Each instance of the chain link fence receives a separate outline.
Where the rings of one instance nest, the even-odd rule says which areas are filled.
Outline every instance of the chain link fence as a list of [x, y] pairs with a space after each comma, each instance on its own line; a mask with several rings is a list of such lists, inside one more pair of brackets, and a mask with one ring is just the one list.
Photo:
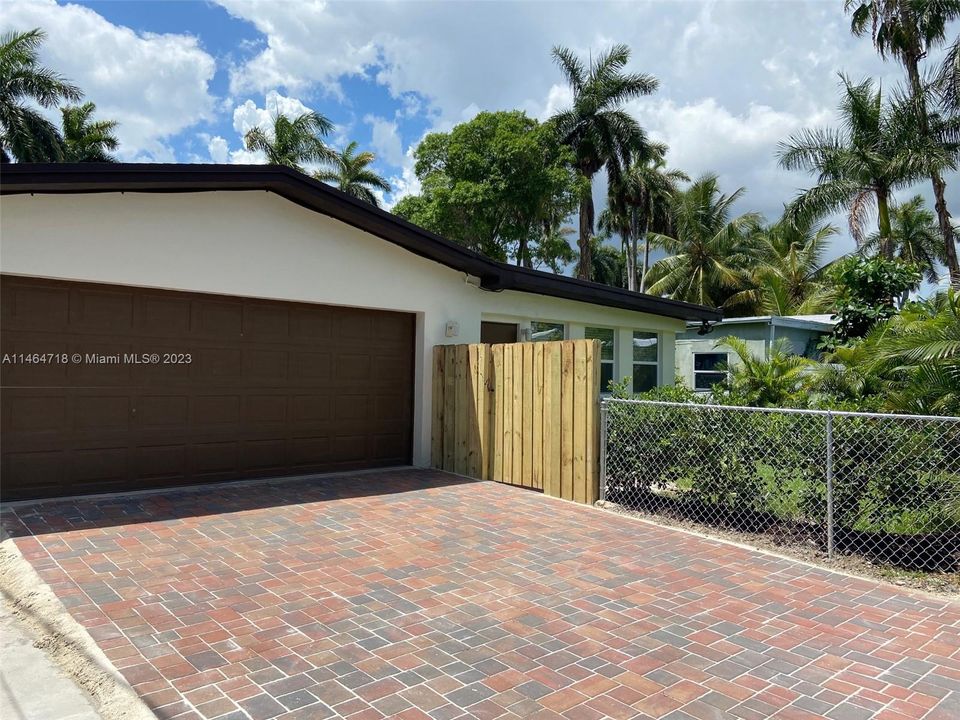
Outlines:
[[628, 509], [736, 532], [765, 534], [778, 544], [814, 546], [832, 558], [839, 554], [856, 554], [870, 560], [912, 570], [960, 572], [960, 418], [738, 407], [652, 401], [605, 399], [602, 406], [601, 500]]

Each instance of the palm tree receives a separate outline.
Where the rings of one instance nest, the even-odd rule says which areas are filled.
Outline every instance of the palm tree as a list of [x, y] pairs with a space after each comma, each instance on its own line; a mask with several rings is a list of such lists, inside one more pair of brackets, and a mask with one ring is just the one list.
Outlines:
[[953, 415], [960, 414], [960, 296], [952, 289], [926, 301], [909, 304], [899, 313], [873, 327], [860, 344], [861, 351], [858, 357], [865, 372], [879, 375], [883, 382], [882, 396], [887, 409], [902, 412]]
[[621, 288], [625, 286], [626, 264], [623, 252], [604, 242], [605, 235], [598, 235], [591, 238], [590, 243], [591, 247], [590, 260], [592, 264], [591, 271], [591, 276], [594, 282]]
[[44, 108], [52, 108], [62, 101], [78, 101], [83, 94], [78, 88], [53, 71], [38, 64], [38, 51], [45, 37], [43, 31], [36, 29], [22, 33], [10, 31], [0, 36], [0, 162], [10, 162], [14, 158], [21, 162], [55, 161], [62, 158], [62, 144], [56, 127], [28, 103], [32, 101]]
[[116, 162], [116, 158], [108, 152], [116, 149], [119, 143], [113, 132], [118, 125], [117, 121], [90, 121], [97, 108], [92, 101], [79, 106], [66, 106], [61, 108], [62, 117], [64, 162]]
[[643, 261], [639, 276], [639, 291], [644, 292], [649, 268], [650, 242], [650, 233], [670, 233], [670, 203], [681, 182], [687, 182], [690, 178], [680, 170], [666, 169], [665, 157], [667, 146], [660, 143], [650, 143], [631, 153], [630, 162], [616, 182], [610, 184], [608, 192], [608, 207], [601, 215], [598, 222], [602, 230], [620, 235], [626, 259], [628, 290], [637, 291], [638, 242], [642, 238], [644, 245]]
[[552, 56], [565, 76], [573, 92], [573, 107], [556, 113], [552, 118], [562, 142], [574, 151], [577, 171], [588, 181], [580, 199], [579, 222], [580, 277], [589, 280], [592, 266], [590, 240], [594, 232], [594, 205], [591, 189], [593, 176], [605, 166], [612, 185], [629, 161], [630, 153], [646, 144], [645, 134], [635, 119], [623, 109], [623, 104], [633, 98], [654, 93], [659, 82], [651, 75], [623, 72], [631, 54], [627, 45], [616, 45], [586, 65], [570, 50], [560, 46], [552, 48]]
[[[942, 246], [936, 219], [933, 213], [926, 208], [923, 197], [918, 195], [892, 208], [891, 215], [891, 236], [895, 257], [908, 263], [918, 266], [926, 280], [935, 285], [939, 280], [937, 265], [944, 262]], [[863, 246], [864, 250], [876, 250], [879, 245], [879, 236], [875, 234], [869, 237]]]
[[318, 113], [310, 111], [291, 119], [285, 115], [278, 113], [274, 115], [271, 134], [259, 126], [248, 131], [244, 137], [246, 149], [250, 151], [260, 151], [266, 155], [268, 163], [290, 167], [300, 172], [305, 172], [303, 163], [337, 163], [339, 155], [325, 144], [322, 138], [332, 131], [333, 125], [329, 119]]
[[789, 404], [789, 399], [802, 388], [806, 374], [813, 365], [811, 360], [794, 354], [787, 338], [781, 338], [775, 341], [770, 349], [768, 359], [753, 355], [746, 341], [737, 336], [728, 336], [718, 342], [716, 347], [724, 347], [733, 351], [739, 362], [728, 367], [729, 377], [727, 386], [739, 401], [746, 401], [751, 407], [782, 407]]
[[742, 308], [751, 314], [788, 315], [824, 312], [832, 306], [830, 284], [823, 281], [825, 267], [823, 258], [829, 241], [839, 231], [831, 224], [821, 225], [809, 217], [797, 222], [785, 214], [777, 223], [757, 233], [757, 263], [750, 273], [753, 287], [735, 294], [726, 301], [725, 308]]
[[[932, 49], [942, 45], [946, 38], [946, 29], [950, 22], [960, 17], [960, 0], [845, 0], [845, 10], [852, 13], [851, 30], [857, 36], [869, 35], [882, 58], [892, 55], [905, 67], [912, 95], [922, 119], [921, 134], [928, 135], [926, 91], [919, 69], [919, 63]], [[960, 283], [960, 267], [950, 215], [945, 202], [945, 183], [940, 169], [933, 166], [928, 174], [934, 190], [935, 205], [949, 273], [953, 282]]]
[[671, 208], [672, 235], [654, 234], [651, 240], [670, 254], [651, 266], [649, 293], [705, 305], [718, 306], [749, 282], [749, 271], [756, 258], [754, 235], [761, 218], [755, 213], [746, 213], [731, 219], [732, 205], [745, 193], [742, 187], [730, 195], [721, 194], [716, 175], [705, 175], [695, 181], [689, 189], [677, 193]]
[[806, 216], [818, 217], [841, 210], [847, 210], [850, 230], [858, 244], [863, 243], [865, 217], [874, 206], [877, 210], [881, 254], [892, 258], [891, 229], [889, 210], [891, 194], [895, 189], [909, 184], [923, 176], [928, 161], [922, 153], [914, 152], [916, 138], [910, 125], [912, 114], [898, 111], [883, 103], [880, 90], [868, 79], [857, 85], [842, 75], [843, 95], [839, 108], [841, 128], [804, 130], [780, 145], [779, 157], [781, 166], [789, 170], [800, 169], [818, 173], [818, 185], [803, 191], [791, 206], [791, 214], [796, 220]]
[[391, 187], [388, 181], [368, 167], [375, 159], [375, 155], [370, 151], [357, 152], [358, 143], [353, 141], [336, 157], [333, 168], [319, 170], [314, 173], [314, 178], [334, 185], [347, 194], [377, 206], [379, 202], [374, 190], [389, 192]]
[[945, 58], [935, 77], [935, 87], [939, 95], [940, 101], [945, 110], [953, 116], [960, 114], [960, 37], [959, 35], [949, 49]]

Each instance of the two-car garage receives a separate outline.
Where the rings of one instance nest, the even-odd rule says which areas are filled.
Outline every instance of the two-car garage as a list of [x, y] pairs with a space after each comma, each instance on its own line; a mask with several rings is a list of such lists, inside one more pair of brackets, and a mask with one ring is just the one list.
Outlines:
[[225, 480], [403, 465], [411, 462], [415, 317], [405, 313], [7, 276], [1, 278], [0, 352], [2, 356], [2, 495], [4, 500], [126, 490]]

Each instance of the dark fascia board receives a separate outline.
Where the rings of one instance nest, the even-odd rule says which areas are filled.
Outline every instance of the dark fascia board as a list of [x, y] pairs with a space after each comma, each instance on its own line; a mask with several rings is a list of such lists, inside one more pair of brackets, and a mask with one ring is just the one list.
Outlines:
[[129, 192], [185, 193], [223, 191], [269, 191], [306, 208], [331, 217], [388, 241], [422, 257], [479, 278], [482, 289], [494, 291], [514, 290], [691, 321], [719, 321], [723, 314], [717, 309], [656, 297], [577, 279], [496, 262], [365, 202], [358, 200], [292, 169], [281, 166], [253, 165], [152, 164], [17, 164], [0, 166], [0, 195], [35, 194]]

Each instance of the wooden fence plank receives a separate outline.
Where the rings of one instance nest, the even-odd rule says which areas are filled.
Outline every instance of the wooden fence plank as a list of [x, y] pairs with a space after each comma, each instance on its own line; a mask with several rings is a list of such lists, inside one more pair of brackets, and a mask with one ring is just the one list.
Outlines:
[[522, 408], [523, 418], [521, 427], [523, 439], [522, 450], [522, 486], [530, 488], [534, 487], [533, 478], [533, 390], [535, 383], [533, 367], [534, 343], [524, 343], [519, 346], [522, 350], [523, 376], [524, 380], [522, 392]]
[[493, 360], [494, 388], [492, 400], [494, 419], [494, 427], [492, 449], [492, 466], [491, 479], [498, 482], [504, 482], [504, 416], [503, 409], [505, 393], [504, 345], [493, 345], [492, 350]]
[[544, 407], [543, 381], [544, 371], [544, 343], [534, 343], [533, 348], [533, 370], [531, 376], [531, 383], [533, 387], [532, 437], [532, 486], [536, 489], [543, 490], [543, 455], [544, 421], [543, 415]]
[[444, 346], [444, 393], [443, 416], [443, 469], [449, 471], [455, 471], [455, 402], [456, 388], [455, 365], [455, 354], [453, 346]]
[[574, 344], [565, 340], [561, 346], [561, 435], [560, 439], [561, 467], [561, 487], [559, 496], [565, 499], [573, 500], [574, 462], [573, 449], [574, 435]]
[[512, 424], [513, 433], [512, 450], [513, 459], [512, 468], [512, 482], [516, 485], [523, 485], [523, 452], [524, 444], [523, 405], [524, 386], [523, 365], [523, 344], [517, 344], [509, 345], [512, 354], [514, 383], [513, 385]]
[[483, 438], [482, 463], [482, 479], [491, 480], [493, 472], [493, 448], [496, 444], [494, 440], [493, 429], [495, 425], [494, 392], [495, 383], [492, 346], [484, 345], [481, 363], [484, 374], [484, 383], [482, 388], [484, 395], [484, 416], [481, 430]]
[[481, 436], [479, 422], [481, 416], [482, 396], [480, 389], [480, 354], [483, 346], [476, 344], [469, 344], [467, 348], [468, 379], [469, 385], [468, 416], [467, 420], [469, 429], [468, 438], [467, 474], [471, 477], [480, 477]]
[[586, 449], [584, 489], [584, 503], [593, 504], [598, 499], [599, 437], [599, 389], [600, 351], [599, 340], [588, 341], [585, 347], [586, 353], [586, 379], [585, 383], [586, 407], [586, 417], [584, 439]]
[[469, 381], [467, 369], [468, 345], [456, 345], [455, 351], [456, 392], [455, 425], [456, 438], [455, 449], [455, 473], [467, 475], [467, 470], [469, 430], [468, 422], [469, 388]]
[[441, 470], [443, 466], [443, 410], [444, 382], [443, 368], [444, 364], [444, 346], [434, 346], [433, 352], [432, 398], [431, 433], [431, 466]]
[[514, 433], [513, 429], [514, 377], [514, 355], [511, 344], [503, 345], [504, 384], [503, 393], [503, 473], [501, 482], [513, 484], [514, 480], [513, 465], [513, 443]]
[[588, 403], [587, 360], [587, 352], [586, 343], [574, 345], [575, 356], [574, 361], [574, 420], [573, 424], [574, 432], [573, 463], [574, 461], [573, 498], [576, 502], [586, 502], [586, 448], [587, 444], [586, 431], [587, 407]]
[[561, 351], [560, 346], [554, 343], [549, 343], [544, 346], [544, 425], [548, 430], [544, 436], [544, 464], [545, 468], [544, 485], [544, 492], [555, 497], [561, 497], [561, 408]]

